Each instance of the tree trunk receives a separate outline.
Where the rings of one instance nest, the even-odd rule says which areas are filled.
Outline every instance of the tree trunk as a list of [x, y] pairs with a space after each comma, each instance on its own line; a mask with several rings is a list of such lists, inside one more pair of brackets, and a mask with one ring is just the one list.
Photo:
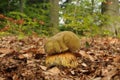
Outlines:
[[95, 1], [93, 0], [91, 0], [92, 6], [92, 15], [94, 12], [94, 7], [95, 3], [94, 5]]
[[106, 29], [113, 33], [115, 35], [117, 35], [120, 24], [118, 21], [118, 19], [117, 19], [119, 15], [119, 1], [117, 0], [107, 0], [104, 2], [102, 2], [102, 11], [101, 9], [102, 13], [103, 14], [109, 17], [106, 18], [108, 19], [106, 19], [108, 24], [102, 24], [104, 25], [104, 29]]
[[20, 0], [20, 12], [23, 12], [23, 0]]
[[59, 0], [50, 0], [50, 31], [52, 31], [52, 34], [56, 34], [58, 32], [59, 20]]

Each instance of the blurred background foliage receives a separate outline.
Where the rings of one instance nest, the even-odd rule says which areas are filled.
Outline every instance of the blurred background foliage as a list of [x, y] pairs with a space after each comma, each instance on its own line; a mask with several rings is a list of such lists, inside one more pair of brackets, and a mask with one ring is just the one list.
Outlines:
[[[10, 34], [21, 35], [30, 35], [34, 34], [39, 35], [50, 35], [49, 32], [50, 30], [48, 29], [50, 24], [50, 7], [51, 5], [49, 0], [1, 0], [0, 3], [0, 35]], [[104, 36], [113, 34], [111, 32], [106, 30], [102, 30], [102, 29], [103, 24], [107, 24], [110, 23], [110, 22], [106, 20], [109, 16], [107, 15], [103, 15], [101, 12], [101, 6], [102, 2], [105, 2], [105, 0], [59, 0], [59, 22], [58, 28], [60, 32], [61, 31], [67, 30], [72, 31], [81, 36], [92, 36], [99, 35]]]
[[[49, 3], [44, 0], [7, 0], [3, 0], [5, 1], [0, 1], [0, 10], [1, 8], [0, 14], [1, 12], [0, 17], [0, 24], [1, 34], [5, 33], [5, 32], [12, 34], [17, 34], [30, 35], [34, 33], [42, 35], [46, 34], [46, 35], [48, 34], [47, 29], [47, 27], [49, 23], [48, 24], [49, 20], [49, 16], [48, 18], [49, 12]], [[21, 1], [22, 1], [22, 5], [21, 2]]]

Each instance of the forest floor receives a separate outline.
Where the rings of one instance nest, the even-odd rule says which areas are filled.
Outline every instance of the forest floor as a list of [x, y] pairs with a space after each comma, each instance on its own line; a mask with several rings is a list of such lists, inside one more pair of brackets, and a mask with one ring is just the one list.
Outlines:
[[0, 80], [120, 80], [120, 39], [111, 37], [103, 37], [85, 38], [81, 38], [81, 47], [79, 52], [77, 52], [81, 55], [78, 57], [77, 57], [79, 64], [77, 68], [73, 68], [57, 67], [53, 67], [48, 69], [45, 65], [45, 61], [46, 55], [44, 49], [44, 44], [46, 40], [46, 38], [44, 37], [36, 37], [38, 36], [27, 37], [23, 39], [19, 39], [15, 36], [9, 36], [5, 37], [1, 37], [0, 40]]

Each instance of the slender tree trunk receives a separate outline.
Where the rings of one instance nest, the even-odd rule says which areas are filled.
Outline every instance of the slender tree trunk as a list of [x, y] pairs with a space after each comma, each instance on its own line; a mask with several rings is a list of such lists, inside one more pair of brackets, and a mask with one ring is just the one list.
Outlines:
[[20, 5], [19, 3], [20, 7], [20, 12], [24, 12], [24, 9], [26, 0], [20, 0]]
[[94, 0], [91, 0], [92, 8], [92, 15], [94, 12]]
[[58, 32], [59, 20], [59, 0], [50, 0], [50, 29], [52, 32], [52, 34], [56, 34]]
[[107, 0], [104, 2], [102, 2], [102, 14], [106, 15], [107, 16], [108, 16], [106, 20], [107, 20], [108, 24], [104, 24], [104, 29], [106, 29], [113, 33], [115, 35], [117, 35], [118, 31], [118, 30], [120, 27], [119, 28], [120, 24], [120, 23], [119, 23], [117, 18], [119, 17], [119, 1], [117, 0]]

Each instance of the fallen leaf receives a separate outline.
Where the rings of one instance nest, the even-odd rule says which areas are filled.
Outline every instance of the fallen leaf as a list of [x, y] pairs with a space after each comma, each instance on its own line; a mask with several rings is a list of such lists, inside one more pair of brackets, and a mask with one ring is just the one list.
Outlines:
[[101, 80], [101, 77], [97, 77], [93, 79], [90, 80]]
[[27, 53], [22, 55], [24, 56], [24, 57], [28, 59], [32, 58], [32, 53]]
[[80, 50], [79, 52], [82, 56], [91, 60], [91, 61], [95, 61], [95, 59], [90, 55], [85, 52], [86, 51]]
[[107, 69], [102, 80], [111, 80], [111, 79], [117, 72], [117, 70], [115, 69], [110, 70], [112, 71], [107, 71]]
[[57, 67], [54, 67], [50, 69], [45, 72], [45, 75], [57, 75], [61, 72], [60, 71]]
[[87, 64], [83, 63], [81, 65], [85, 67], [87, 67]]
[[11, 53], [15, 51], [13, 49], [1, 48], [0, 49], [0, 53], [5, 54]]
[[5, 80], [5, 78], [0, 77], [0, 80]]
[[46, 69], [47, 71], [47, 67], [45, 66], [40, 65], [40, 68], [45, 71]]

